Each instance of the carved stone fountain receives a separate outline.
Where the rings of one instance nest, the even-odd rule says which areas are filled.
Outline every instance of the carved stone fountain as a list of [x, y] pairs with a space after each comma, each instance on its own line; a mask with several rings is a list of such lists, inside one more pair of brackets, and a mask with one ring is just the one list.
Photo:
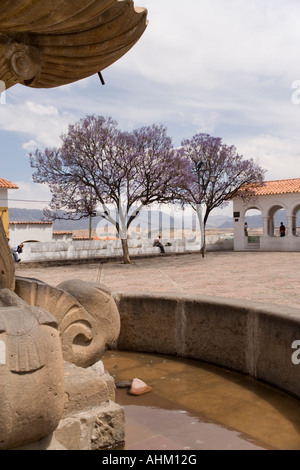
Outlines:
[[[0, 449], [102, 449], [115, 446], [124, 441], [124, 413], [122, 408], [115, 403], [114, 381], [104, 370], [101, 358], [106, 349], [115, 345], [120, 331], [120, 318], [116, 304], [110, 292], [104, 285], [74, 280], [68, 280], [55, 288], [39, 281], [15, 277], [14, 265], [1, 220], [0, 221]], [[100, 72], [124, 55], [139, 39], [147, 25], [147, 11], [142, 8], [135, 8], [132, 0], [2, 0], [0, 7], [0, 79], [7, 89], [18, 83], [25, 86], [47, 88], [64, 85]]]

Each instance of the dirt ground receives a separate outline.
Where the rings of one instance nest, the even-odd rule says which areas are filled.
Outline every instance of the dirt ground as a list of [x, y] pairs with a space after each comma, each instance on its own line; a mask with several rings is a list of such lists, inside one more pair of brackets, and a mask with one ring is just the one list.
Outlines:
[[67, 279], [80, 279], [95, 282], [101, 282], [115, 292], [120, 291], [170, 292], [206, 295], [216, 297], [245, 299], [270, 304], [282, 304], [300, 309], [300, 253], [278, 252], [208, 252], [203, 259], [200, 253], [176, 255], [159, 255], [151, 257], [134, 259], [131, 264], [126, 265], [119, 261], [108, 261], [104, 263], [97, 263], [54, 266], [50, 267], [42, 263], [37, 267], [31, 268], [21, 263], [16, 268], [16, 275], [38, 279], [55, 286]]

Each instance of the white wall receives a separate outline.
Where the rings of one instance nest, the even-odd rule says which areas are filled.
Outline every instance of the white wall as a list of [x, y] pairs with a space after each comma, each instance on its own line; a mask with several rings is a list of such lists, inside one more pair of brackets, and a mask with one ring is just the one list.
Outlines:
[[10, 222], [9, 225], [10, 242], [12, 246], [16, 246], [23, 242], [29, 241], [50, 242], [53, 240], [52, 235], [52, 223], [48, 223], [18, 222]]

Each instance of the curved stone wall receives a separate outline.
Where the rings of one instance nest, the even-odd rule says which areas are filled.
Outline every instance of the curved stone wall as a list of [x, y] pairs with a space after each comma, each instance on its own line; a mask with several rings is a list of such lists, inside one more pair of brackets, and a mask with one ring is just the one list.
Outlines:
[[[127, 293], [117, 292], [113, 294], [119, 309], [121, 320], [121, 330], [117, 347], [121, 350], [135, 351], [179, 356], [211, 363], [243, 373], [270, 384], [300, 399], [300, 365], [296, 359], [300, 356], [297, 351], [300, 347], [300, 313], [298, 309], [280, 305], [268, 305], [252, 302], [203, 296], [179, 295], [170, 294], [131, 292]], [[298, 349], [293, 347], [299, 339]]]

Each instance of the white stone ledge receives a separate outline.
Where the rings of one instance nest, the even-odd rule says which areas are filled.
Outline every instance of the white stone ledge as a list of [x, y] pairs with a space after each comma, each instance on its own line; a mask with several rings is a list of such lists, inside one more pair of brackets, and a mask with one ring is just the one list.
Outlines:
[[[71, 241], [36, 242], [24, 244], [23, 252], [20, 256], [22, 262], [34, 262], [56, 260], [89, 259], [118, 257], [122, 257], [123, 253], [121, 240], [102, 241], [94, 240], [85, 240], [81, 241], [73, 240]], [[139, 256], [155, 254], [160, 254], [160, 247], [153, 247], [153, 240], [143, 239], [128, 239], [129, 250], [129, 254], [133, 256]], [[170, 254], [173, 253], [196, 252], [200, 252], [200, 240], [195, 238], [193, 244], [189, 239], [189, 243], [184, 239], [171, 240], [172, 246], [165, 246], [168, 240], [163, 240], [165, 252]], [[211, 244], [207, 244], [207, 251], [213, 251], [216, 249], [224, 250], [233, 249], [233, 245], [224, 240], [223, 243]]]

